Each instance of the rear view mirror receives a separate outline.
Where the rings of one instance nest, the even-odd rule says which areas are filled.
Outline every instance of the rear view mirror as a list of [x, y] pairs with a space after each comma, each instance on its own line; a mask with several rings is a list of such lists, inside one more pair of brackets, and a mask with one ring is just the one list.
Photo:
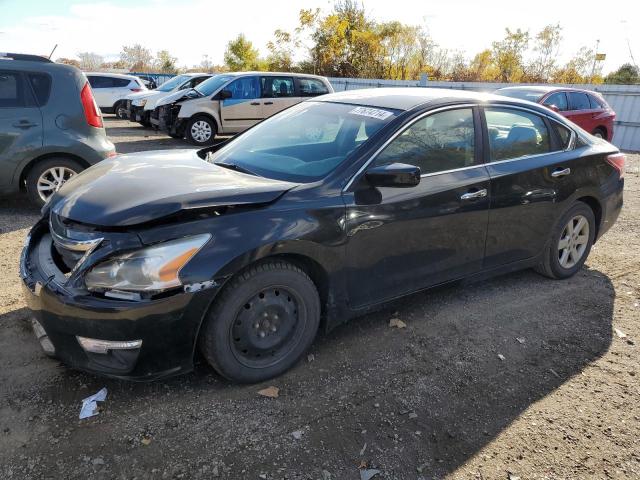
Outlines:
[[421, 176], [421, 172], [419, 167], [411, 165], [399, 163], [391, 163], [393, 164], [384, 165], [371, 168], [366, 172], [365, 176], [370, 185], [377, 187], [408, 188], [416, 186], [420, 183]]
[[213, 98], [213, 100], [222, 100], [232, 98], [232, 92], [228, 90], [224, 89], [218, 92]]

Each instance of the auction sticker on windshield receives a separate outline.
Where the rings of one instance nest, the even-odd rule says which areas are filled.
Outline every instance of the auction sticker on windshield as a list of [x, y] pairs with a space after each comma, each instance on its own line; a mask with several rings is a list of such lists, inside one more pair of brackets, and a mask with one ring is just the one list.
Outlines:
[[358, 115], [365, 116], [378, 119], [383, 120], [387, 118], [393, 114], [385, 110], [367, 107], [356, 107], [347, 113]]

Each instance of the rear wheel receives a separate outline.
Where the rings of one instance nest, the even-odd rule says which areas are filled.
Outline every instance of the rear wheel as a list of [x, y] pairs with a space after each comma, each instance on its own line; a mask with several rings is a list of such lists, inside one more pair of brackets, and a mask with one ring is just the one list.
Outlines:
[[314, 284], [305, 272], [290, 263], [282, 261], [270, 261], [255, 266], [238, 275], [224, 289], [212, 307], [203, 325], [199, 339], [200, 349], [207, 360], [219, 374], [232, 381], [244, 383], [259, 382], [283, 373], [296, 363], [313, 342], [320, 322], [320, 300]]
[[72, 177], [85, 168], [76, 161], [62, 157], [60, 158], [51, 158], [37, 163], [31, 170], [27, 176], [26, 181], [26, 187], [29, 198], [36, 205], [41, 206]]
[[125, 103], [121, 101], [116, 103], [114, 107], [114, 112], [117, 118], [122, 119], [128, 119], [127, 111]]
[[209, 145], [213, 144], [217, 129], [215, 122], [209, 117], [202, 115], [197, 115], [190, 120], [187, 125], [185, 134], [188, 141], [195, 145], [200, 146]]
[[550, 278], [561, 279], [571, 277], [582, 267], [588, 256], [595, 237], [595, 218], [593, 212], [589, 206], [582, 202], [576, 202], [561, 218], [554, 230], [541, 262], [536, 268], [538, 272]]

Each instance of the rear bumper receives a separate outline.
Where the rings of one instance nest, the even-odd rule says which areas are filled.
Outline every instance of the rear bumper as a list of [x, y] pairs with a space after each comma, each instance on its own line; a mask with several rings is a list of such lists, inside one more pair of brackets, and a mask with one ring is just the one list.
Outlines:
[[618, 175], [614, 175], [611, 180], [603, 185], [602, 190], [602, 216], [598, 230], [598, 234], [596, 240], [601, 237], [613, 226], [617, 219], [623, 206], [623, 201], [624, 179], [620, 179]]
[[[212, 289], [192, 293], [183, 291], [167, 297], [153, 300], [127, 301], [95, 296], [85, 291], [72, 291], [50, 279], [46, 280], [38, 263], [40, 257], [35, 254], [35, 245], [47, 239], [36, 231], [29, 239], [22, 254], [20, 269], [24, 297], [33, 319], [38, 322], [53, 346], [54, 352], [47, 352], [73, 368], [106, 376], [139, 381], [155, 379], [187, 372], [193, 369], [193, 358], [197, 335], [201, 322], [216, 291]], [[77, 336], [110, 341], [126, 341], [143, 340], [139, 348], [124, 350], [111, 350], [106, 353], [94, 353], [85, 351], [78, 341]]]

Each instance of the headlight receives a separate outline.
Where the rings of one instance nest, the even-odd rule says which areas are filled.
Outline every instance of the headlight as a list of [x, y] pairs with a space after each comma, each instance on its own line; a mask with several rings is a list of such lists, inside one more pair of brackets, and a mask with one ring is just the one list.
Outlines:
[[146, 99], [138, 99], [133, 101], [132, 104], [136, 106], [145, 106], [145, 105], [147, 101]]
[[179, 272], [188, 262], [205, 244], [212, 236], [208, 234], [203, 234], [166, 242], [112, 258], [94, 267], [85, 274], [85, 284], [89, 290], [111, 289], [129, 291], [159, 291], [178, 286], [182, 284], [179, 278]]

